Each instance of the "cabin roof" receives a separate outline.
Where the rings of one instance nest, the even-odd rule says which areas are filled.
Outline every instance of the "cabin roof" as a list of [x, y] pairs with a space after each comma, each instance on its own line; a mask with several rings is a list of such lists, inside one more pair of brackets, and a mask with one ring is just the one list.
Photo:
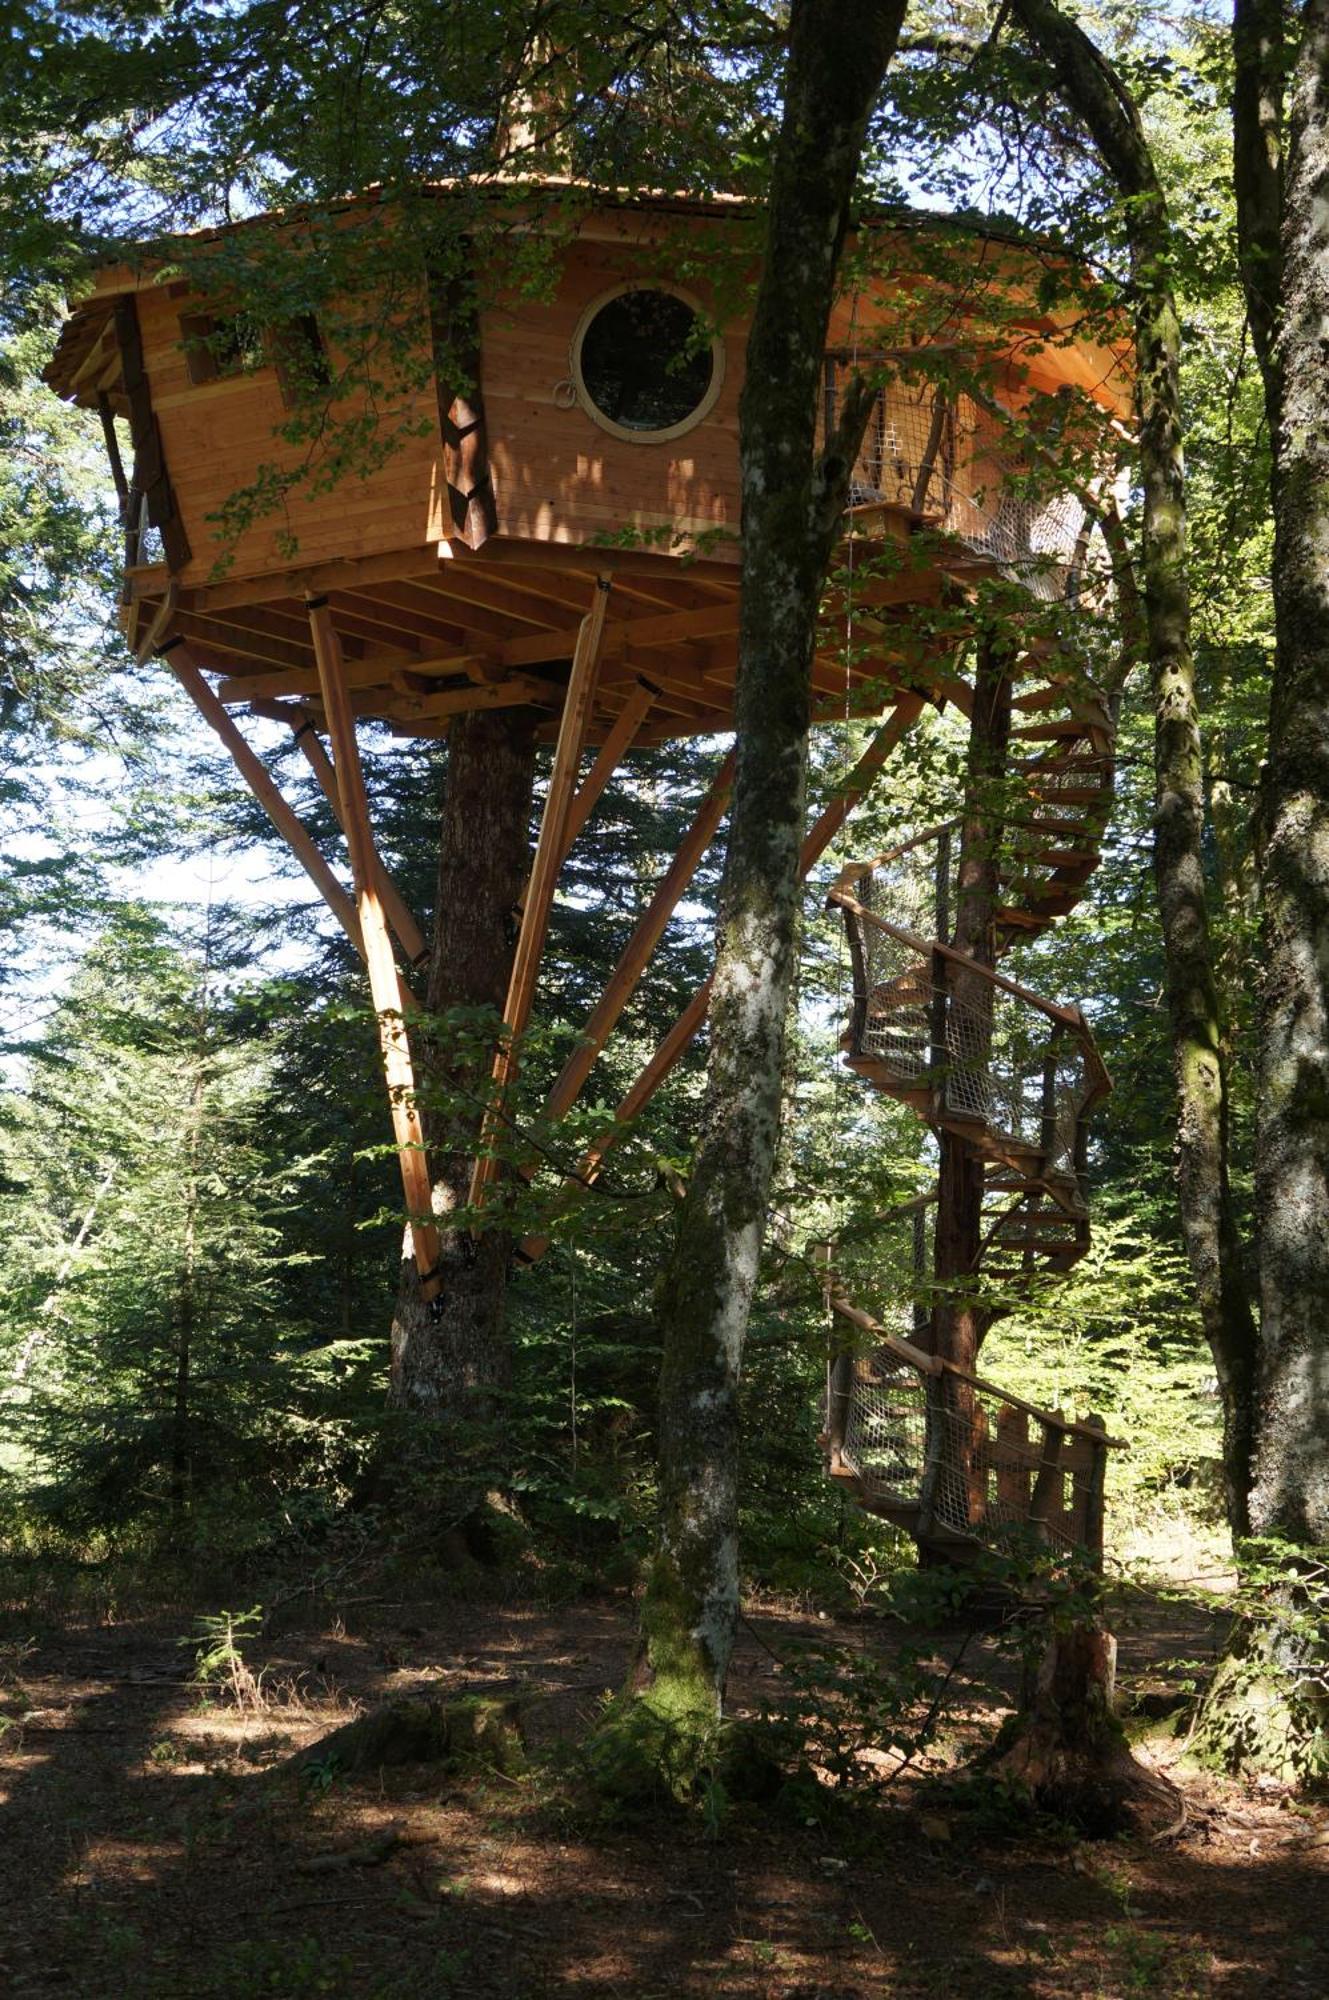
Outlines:
[[[176, 246], [201, 246], [267, 227], [294, 227], [317, 216], [371, 212], [400, 198], [392, 188], [375, 186], [317, 208], [309, 204], [267, 211], [222, 225], [209, 225], [145, 243], [140, 254], [92, 268], [88, 288], [71, 298], [54, 353], [43, 375], [48, 385], [64, 398], [89, 409], [97, 407], [97, 392], [82, 379], [88, 358], [108, 334], [114, 299], [158, 285]], [[425, 183], [411, 191], [414, 198], [490, 200], [512, 204], [526, 198], [578, 199], [587, 214], [685, 216], [723, 221], [740, 221], [758, 214], [758, 205], [749, 198], [717, 192], [702, 196], [659, 190], [599, 189], [584, 181], [545, 176], [537, 180], [498, 175], [486, 178]], [[1067, 246], [1052, 237], [1024, 229], [1009, 219], [995, 221], [978, 215], [881, 205], [862, 209], [858, 223], [885, 234], [954, 235], [1034, 255], [1036, 259], [1073, 266], [1075, 259]], [[1122, 397], [1107, 392], [1098, 397], [1122, 407]], [[1123, 341], [1119, 350], [1123, 363], [1127, 352]]]

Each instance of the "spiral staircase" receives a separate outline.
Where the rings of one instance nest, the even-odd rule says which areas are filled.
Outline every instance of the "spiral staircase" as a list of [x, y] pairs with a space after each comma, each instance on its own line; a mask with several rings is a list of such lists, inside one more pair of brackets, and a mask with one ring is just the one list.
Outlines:
[[[850, 864], [827, 899], [843, 915], [853, 972], [853, 1016], [842, 1044], [848, 1068], [922, 1119], [937, 1134], [952, 1133], [983, 1163], [982, 1221], [977, 1251], [961, 1284], [990, 1319], [1067, 1273], [1090, 1247], [1085, 1169], [1088, 1117], [1111, 1085], [1081, 1010], [1042, 998], [1003, 971], [1001, 961], [1076, 907], [1097, 864], [1113, 787], [1113, 718], [1064, 650], [1025, 657], [1012, 703], [994, 967], [946, 942], [955, 901], [955, 828], [936, 828], [868, 864]], [[1097, 1419], [1079, 1423], [1033, 1405], [930, 1351], [930, 1306], [944, 1290], [916, 1261], [927, 1232], [917, 1228], [913, 1297], [875, 1317], [848, 1299], [827, 1253], [827, 1298], [847, 1336], [831, 1364], [825, 1441], [830, 1475], [869, 1511], [884, 1515], [945, 1558], [1031, 1536], [1059, 1550], [1081, 1549], [1101, 1561], [1103, 1484], [1109, 1440]], [[908, 1207], [935, 1209], [941, 1187]]]

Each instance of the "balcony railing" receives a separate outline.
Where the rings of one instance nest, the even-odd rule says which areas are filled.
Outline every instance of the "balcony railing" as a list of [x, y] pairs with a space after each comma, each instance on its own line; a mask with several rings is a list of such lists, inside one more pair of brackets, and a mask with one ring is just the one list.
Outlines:
[[[968, 550], [1018, 578], [1037, 597], [1052, 602], [1081, 595], [1094, 564], [1091, 539], [1093, 525], [1080, 498], [1056, 488], [1049, 474], [1039, 478], [1002, 413], [982, 407], [967, 394], [949, 395], [930, 384], [897, 380], [878, 393], [850, 478], [850, 508], [853, 514], [884, 506], [901, 509], [955, 537]], [[831, 350], [825, 357], [821, 421], [822, 436], [829, 436], [837, 420], [844, 386], [861, 363], [848, 350]]]

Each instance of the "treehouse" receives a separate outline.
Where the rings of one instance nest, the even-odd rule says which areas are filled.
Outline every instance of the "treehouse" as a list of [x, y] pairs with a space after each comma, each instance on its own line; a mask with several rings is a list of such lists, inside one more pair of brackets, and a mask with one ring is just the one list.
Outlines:
[[[257, 218], [182, 244], [179, 256], [101, 270], [71, 309], [47, 378], [60, 394], [100, 415], [124, 525], [123, 626], [139, 658], [160, 657], [209, 720], [368, 964], [416, 1257], [426, 1293], [440, 1283], [432, 1184], [410, 1062], [411, 977], [427, 956], [425, 940], [377, 857], [359, 763], [355, 723], [372, 718], [402, 736], [444, 736], [460, 715], [502, 708], [524, 715], [554, 748], [504, 1013], [513, 1039], [499, 1048], [470, 1191], [473, 1210], [490, 1198], [499, 1170], [492, 1138], [531, 1009], [558, 874], [616, 764], [633, 746], [732, 730], [741, 547], [738, 430], [754, 247], [751, 215], [732, 201], [594, 199], [550, 216], [543, 189], [505, 188], [488, 236], [468, 209], [469, 269], [405, 254], [409, 234], [386, 202], [355, 201], [319, 223], [342, 277], [319, 285], [319, 232], [307, 217]], [[1111, 776], [1111, 721], [1074, 661], [1074, 623], [1093, 573], [1092, 492], [1055, 476], [1027, 433], [1067, 437], [1089, 412], [1100, 427], [1127, 408], [1129, 384], [1120, 348], [1090, 331], [1082, 300], [1049, 305], [1050, 253], [1010, 238], [921, 217], [862, 225], [827, 340], [819, 425], [831, 436], [847, 380], [866, 371], [879, 386], [851, 475], [845, 531], [813, 671], [814, 717], [875, 716], [878, 728], [839, 795], [808, 831], [801, 862], [810, 871], [927, 700], [974, 705], [956, 656], [965, 607], [984, 578], [1012, 581], [1043, 622], [1011, 674], [1031, 809], [996, 922], [1000, 941], [1032, 934], [1073, 905], [1093, 868]], [[919, 990], [863, 983], [850, 1058], [869, 1079], [945, 1123], [945, 998], [955, 965], [973, 958], [938, 932], [921, 943]], [[575, 1101], [724, 814], [733, 757], [726, 756], [549, 1098], [555, 1116]], [[992, 1138], [985, 1100], [959, 1141], [984, 1160], [994, 1194], [1015, 1175], [1030, 1222], [1001, 1239], [1008, 1256], [1040, 1237], [1079, 1244], [1084, 1206], [1063, 1173]], [[354, 881], [348, 892], [255, 755], [237, 719], [246, 712], [289, 723], [342, 822]], [[621, 1121], [637, 1114], [706, 1018], [709, 986], [695, 995], [619, 1108]], [[280, 239], [305, 275], [255, 308], [242, 279]], [[861, 1446], [856, 1470], [843, 1422], [831, 1440], [832, 1470], [889, 1512]], [[1046, 1441], [1027, 1478], [1006, 1463], [997, 1483], [1047, 1512]], [[873, 912], [842, 888], [860, 966]], [[978, 1500], [952, 1526], [982, 1536]], [[611, 1131], [582, 1163], [593, 1181]], [[454, 190], [428, 194], [444, 217]], [[972, 1451], [960, 1486], [976, 1491]]]

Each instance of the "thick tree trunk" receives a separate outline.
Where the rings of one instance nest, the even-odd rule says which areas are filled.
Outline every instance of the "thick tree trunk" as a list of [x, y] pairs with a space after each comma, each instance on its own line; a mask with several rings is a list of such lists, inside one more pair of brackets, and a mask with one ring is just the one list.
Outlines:
[[[869, 113], [895, 46], [905, 0], [793, 0], [781, 130], [773, 168], [765, 261], [753, 318], [740, 416], [743, 533], [735, 785], [719, 918], [708, 1085], [700, 1138], [673, 1256], [661, 1283], [658, 1314], [663, 1350], [659, 1429], [660, 1527], [645, 1594], [633, 1697], [620, 1711], [619, 1746], [631, 1738], [674, 1790], [686, 1789], [719, 1715], [738, 1614], [738, 1374], [763, 1235], [777, 1132], [786, 1016], [795, 942], [813, 651], [819, 600], [869, 399], [850, 393], [837, 439], [818, 462], [814, 442], [826, 333]], [[608, 1762], [612, 1738], [602, 1733], [599, 1752]]]
[[1311, 0], [1304, 8], [1285, 133], [1283, 94], [1290, 20], [1275, 0], [1238, 0], [1234, 16], [1234, 185], [1250, 324], [1263, 375], [1272, 457], [1276, 647], [1258, 838], [1264, 936], [1260, 1017], [1255, 1198], [1261, 1250], [1261, 1345], [1250, 1527], [1277, 1546], [1250, 1552], [1246, 1566], [1247, 1608], [1206, 1698], [1195, 1732], [1196, 1748], [1235, 1772], [1322, 1781], [1329, 1768], [1329, 1594], [1319, 1545], [1329, 1541], [1329, 1327], [1329, 739], [1329, 431], [1323, 373], [1329, 298], [1329, 4]]
[[1281, 246], [1282, 295], [1277, 354], [1282, 393], [1275, 452], [1275, 665], [1260, 818], [1263, 935], [1256, 1185], [1261, 1251], [1261, 1367], [1258, 1440], [1250, 1522], [1255, 1531], [1304, 1545], [1329, 1543], [1329, 403], [1324, 376], [1329, 292], [1329, 0], [1308, 0], [1292, 84]]
[[460, 715], [452, 725], [441, 817], [436, 918], [426, 990], [426, 1009], [435, 1018], [456, 1011], [453, 1023], [419, 1051], [441, 1235], [442, 1290], [433, 1313], [422, 1303], [408, 1244], [392, 1333], [391, 1401], [400, 1408], [438, 1420], [484, 1410], [484, 1392], [508, 1381], [510, 1356], [505, 1331], [505, 1302], [513, 1239], [500, 1227], [478, 1234], [448, 1226], [448, 1214], [466, 1202], [491, 1057], [493, 1019], [502, 1013], [514, 949], [518, 908], [529, 866], [529, 840], [535, 745], [529, 720], [504, 710]]
[[1235, 1535], [1246, 1531], [1251, 1464], [1256, 1341], [1228, 1172], [1228, 1090], [1220, 1000], [1210, 940], [1203, 860], [1204, 774], [1191, 638], [1186, 556], [1187, 534], [1179, 370], [1179, 324], [1170, 276], [1172, 228], [1146, 136], [1128, 92], [1084, 32], [1049, 0], [1014, 0], [1014, 12], [1054, 71], [1064, 99], [1085, 125], [1121, 194], [1131, 260], [1141, 483], [1145, 497], [1143, 550], [1145, 618], [1155, 709], [1155, 870], [1178, 1098], [1178, 1202], [1197, 1304], [1214, 1359], [1224, 1406], [1224, 1464], [1228, 1517]]

